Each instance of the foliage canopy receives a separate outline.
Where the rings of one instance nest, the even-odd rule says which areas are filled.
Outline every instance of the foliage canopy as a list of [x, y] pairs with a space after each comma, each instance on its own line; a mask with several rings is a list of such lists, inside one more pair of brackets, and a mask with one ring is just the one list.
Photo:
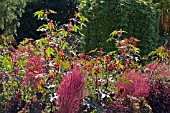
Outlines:
[[100, 0], [80, 0], [80, 5], [79, 10], [83, 15], [89, 19], [89, 23], [87, 23], [87, 27], [83, 30], [85, 35], [85, 45], [84, 50], [88, 51], [97, 47], [101, 47], [105, 49], [103, 50], [109, 51], [114, 48], [112, 43], [105, 43], [111, 32], [116, 29], [123, 29], [123, 30], [128, 32], [125, 36], [127, 37], [132, 36], [136, 37], [141, 41], [138, 46], [142, 51], [142, 55], [144, 55], [152, 50], [156, 47], [159, 42], [159, 11], [156, 10], [154, 4], [148, 2], [144, 2], [139, 0], [111, 0], [113, 1], [107, 0], [104, 1]]
[[4, 1], [0, 2], [0, 8], [1, 6], [0, 15], [0, 28], [4, 33], [5, 34], [10, 35], [14, 33], [16, 33], [17, 26], [18, 27], [20, 26], [19, 19], [20, 18], [22, 17], [22, 13], [24, 12], [24, 8], [26, 7], [28, 1], [31, 1], [29, 0], [2, 0]]

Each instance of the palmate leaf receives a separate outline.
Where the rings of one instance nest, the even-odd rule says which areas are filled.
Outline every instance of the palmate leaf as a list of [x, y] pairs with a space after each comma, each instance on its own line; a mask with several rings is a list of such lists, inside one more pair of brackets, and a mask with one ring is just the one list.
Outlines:
[[71, 29], [71, 30], [76, 32], [81, 29], [79, 28], [75, 23]]
[[2, 66], [8, 70], [12, 70], [12, 64], [6, 57], [0, 62], [2, 62]]
[[86, 22], [88, 22], [88, 19], [87, 18], [83, 16], [79, 16], [81, 21]]
[[109, 38], [105, 41], [108, 42], [114, 40], [114, 38], [112, 37], [110, 38]]
[[135, 51], [139, 51], [140, 49], [131, 44], [128, 44], [128, 46], [133, 47], [131, 48]]
[[166, 49], [162, 46], [158, 48], [154, 51], [150, 52], [148, 56], [154, 55], [155, 54], [160, 55], [158, 54], [165, 50]]
[[115, 37], [118, 31], [114, 30], [116, 31], [114, 31], [109, 35], [112, 36], [105, 41], [108, 42], [114, 40], [114, 35]]
[[27, 60], [20, 60], [18, 61], [17, 62], [17, 66], [20, 67], [24, 67], [26, 64]]
[[54, 50], [52, 48], [48, 47], [46, 50], [46, 53], [49, 58], [50, 55], [54, 55]]
[[63, 50], [68, 47], [68, 43], [66, 41], [62, 41], [62, 45], [61, 43], [62, 47]]
[[61, 28], [60, 30], [62, 35], [65, 36], [69, 35], [68, 34], [67, 30], [66, 32], [65, 29]]
[[44, 13], [44, 10], [39, 10], [41, 11], [37, 11], [34, 13], [34, 17], [37, 16], [38, 16], [38, 18], [39, 20], [42, 16], [43, 18]]
[[27, 43], [31, 40], [33, 39], [25, 38], [26, 39], [20, 42], [21, 45], [25, 45]]
[[36, 40], [36, 45], [40, 45], [38, 46], [42, 47], [44, 40], [45, 39], [38, 39], [40, 40]]
[[59, 62], [62, 64], [60, 64], [63, 69], [67, 70], [69, 67], [70, 66], [68, 62], [64, 61], [66, 62]]
[[119, 68], [124, 69], [124, 66], [123, 65], [119, 63], [118, 66]]
[[43, 29], [41, 28], [48, 29], [49, 29], [49, 25], [48, 24], [44, 24], [42, 25], [37, 29]]
[[110, 36], [114, 37], [117, 33], [116, 29], [115, 31], [113, 31], [110, 35]]

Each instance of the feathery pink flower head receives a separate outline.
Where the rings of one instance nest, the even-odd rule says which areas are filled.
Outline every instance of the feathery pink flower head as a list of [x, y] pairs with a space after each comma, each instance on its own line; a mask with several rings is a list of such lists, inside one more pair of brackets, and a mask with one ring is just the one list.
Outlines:
[[84, 84], [85, 84], [84, 79], [84, 74], [80, 72], [80, 69], [74, 69], [65, 76], [64, 77], [60, 84], [59, 84], [57, 92], [56, 92], [58, 96], [58, 101], [56, 102], [57, 106], [61, 107], [60, 108], [59, 113], [77, 113], [79, 109], [80, 104], [83, 96]]
[[[128, 95], [136, 97], [144, 97], [148, 95], [150, 88], [150, 84], [147, 79], [144, 75], [140, 75], [140, 71], [137, 71], [133, 70], [129, 72], [126, 72], [122, 75], [120, 79], [122, 79], [122, 81], [117, 83], [116, 85], [116, 89], [120, 92], [120, 97], [124, 97]], [[128, 82], [125, 82], [126, 81]]]

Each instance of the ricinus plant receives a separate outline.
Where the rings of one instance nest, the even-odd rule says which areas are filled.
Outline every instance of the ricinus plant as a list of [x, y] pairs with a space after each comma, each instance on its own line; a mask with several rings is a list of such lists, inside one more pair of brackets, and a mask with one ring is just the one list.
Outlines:
[[[67, 72], [70, 68], [71, 62], [68, 61], [69, 56], [68, 53], [72, 54], [71, 53], [72, 47], [68, 48], [68, 44], [65, 39], [66, 37], [70, 36], [70, 33], [79, 30], [83, 27], [82, 23], [79, 28], [76, 24], [81, 21], [85, 21], [85, 16], [84, 18], [77, 13], [75, 13], [76, 18], [81, 20], [77, 22], [75, 18], [73, 26], [69, 22], [68, 26], [66, 25], [60, 28], [57, 27], [53, 21], [48, 19], [48, 14], [52, 13], [54, 14], [57, 12], [50, 10], [46, 10], [44, 13], [42, 9], [41, 11], [35, 13], [35, 17], [37, 14], [39, 19], [43, 19], [47, 21], [47, 24], [42, 25], [39, 29], [44, 28], [46, 32], [45, 33], [46, 37], [35, 41], [31, 39], [26, 39], [20, 43], [16, 49], [12, 45], [7, 46], [6, 42], [8, 38], [2, 35], [2, 39], [5, 44], [0, 46], [1, 53], [0, 57], [1, 71], [0, 76], [1, 74], [2, 91], [7, 92], [6, 101], [12, 101], [12, 99], [15, 95], [20, 94], [20, 103], [16, 104], [18, 106], [24, 108], [26, 110], [30, 109], [27, 107], [25, 108], [26, 102], [31, 100], [32, 97], [36, 96], [44, 101], [46, 105], [44, 109], [41, 109], [47, 112], [52, 112], [54, 106], [53, 96], [56, 91], [56, 89], [62, 78]], [[8, 106], [9, 111], [13, 107]], [[32, 102], [35, 103], [37, 102]]]
[[[39, 19], [43, 19], [48, 23], [41, 26], [38, 30], [44, 30], [44, 35], [45, 37], [35, 41], [31, 39], [26, 39], [20, 43], [20, 45], [16, 48], [11, 49], [12, 46], [8, 47], [8, 45], [0, 46], [1, 53], [0, 54], [0, 64], [1, 74], [2, 91], [6, 93], [5, 101], [12, 102], [15, 95], [19, 95], [17, 98], [19, 102], [17, 106], [23, 110], [27, 111], [37, 109], [31, 105], [37, 105], [37, 103], [42, 103], [42, 112], [67, 112], [64, 110], [69, 110], [69, 112], [107, 112], [132, 111], [135, 106], [127, 103], [135, 103], [135, 100], [141, 106], [145, 103], [145, 97], [150, 94], [150, 84], [154, 83], [154, 81], [152, 82], [147, 72], [141, 73], [142, 65], [140, 65], [140, 59], [139, 50], [136, 46], [139, 40], [133, 37], [123, 39], [122, 35], [126, 32], [121, 30], [117, 31], [113, 31], [108, 41], [115, 40], [117, 49], [106, 54], [102, 48], [97, 48], [86, 53], [77, 49], [81, 43], [81, 38], [78, 42], [74, 40], [75, 43], [72, 45], [66, 40], [83, 36], [81, 30], [83, 25], [83, 21], [88, 21], [82, 16], [75, 12], [76, 19], [71, 19], [68, 24], [58, 27], [56, 22], [48, 19], [48, 14], [52, 13], [56, 15], [55, 11], [49, 10], [43, 10], [35, 13]], [[156, 76], [161, 72], [153, 70], [147, 66], [152, 72], [150, 73], [158, 73]], [[142, 107], [139, 107], [140, 111], [146, 111]], [[167, 75], [169, 71], [165, 71], [165, 75]], [[13, 107], [8, 106], [11, 110]], [[80, 20], [82, 24], [78, 24]], [[77, 66], [80, 68], [77, 71]], [[165, 67], [160, 70], [164, 70], [166, 66]], [[80, 73], [83, 72], [83, 75]]]

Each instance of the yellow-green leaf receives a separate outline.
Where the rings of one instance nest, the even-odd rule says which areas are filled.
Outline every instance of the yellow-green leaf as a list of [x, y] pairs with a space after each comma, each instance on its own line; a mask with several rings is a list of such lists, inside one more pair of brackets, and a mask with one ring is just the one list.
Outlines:
[[49, 58], [50, 55], [54, 55], [54, 50], [52, 48], [48, 47], [46, 50], [46, 53]]
[[51, 13], [55, 13], [53, 14], [57, 13], [55, 11], [50, 9], [49, 12]]

